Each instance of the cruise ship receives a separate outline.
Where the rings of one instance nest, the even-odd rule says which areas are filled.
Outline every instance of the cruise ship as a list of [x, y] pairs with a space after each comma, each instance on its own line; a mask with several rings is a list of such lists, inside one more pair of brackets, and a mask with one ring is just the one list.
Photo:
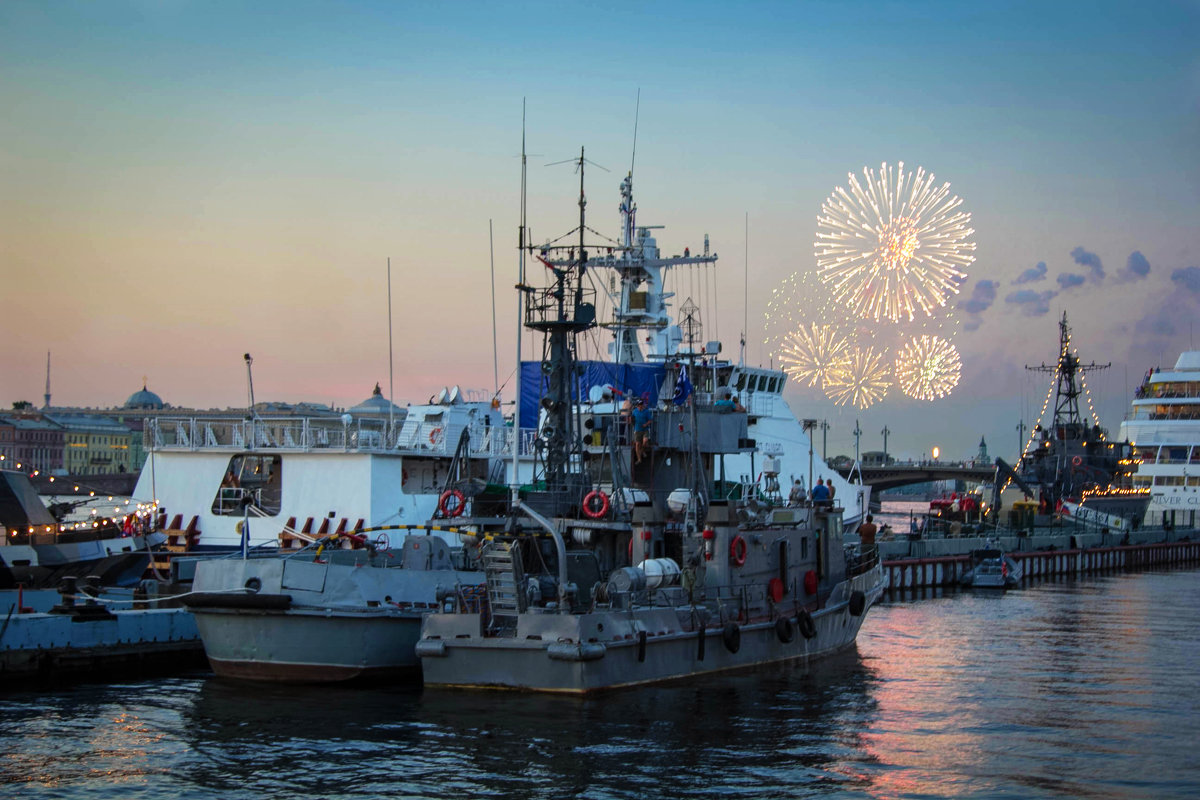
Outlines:
[[1131, 409], [1120, 428], [1120, 436], [1135, 444], [1135, 456], [1141, 461], [1133, 485], [1151, 489], [1152, 499], [1144, 521], [1146, 525], [1161, 525], [1188, 528], [1195, 528], [1200, 507], [1200, 351], [1186, 351], [1180, 355], [1173, 369], [1152, 368], [1135, 392]]

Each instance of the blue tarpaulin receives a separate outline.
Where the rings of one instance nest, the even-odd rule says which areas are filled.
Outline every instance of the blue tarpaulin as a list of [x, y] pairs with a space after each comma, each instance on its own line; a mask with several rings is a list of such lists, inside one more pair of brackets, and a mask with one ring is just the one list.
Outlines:
[[[578, 397], [586, 402], [590, 388], [597, 386], [611, 385], [621, 393], [618, 397], [631, 393], [635, 396], [646, 395], [651, 404], [658, 403], [659, 389], [664, 380], [665, 366], [659, 363], [616, 364], [603, 361], [582, 361], [577, 363], [582, 371], [578, 386]], [[521, 362], [521, 403], [519, 425], [523, 428], [533, 428], [537, 426], [540, 400], [546, 392], [547, 382], [540, 362]]]

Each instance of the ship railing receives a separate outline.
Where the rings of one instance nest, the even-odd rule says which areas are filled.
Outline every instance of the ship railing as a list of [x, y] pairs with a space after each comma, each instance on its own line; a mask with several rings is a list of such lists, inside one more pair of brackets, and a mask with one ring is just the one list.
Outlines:
[[748, 413], [752, 416], [770, 417], [774, 415], [776, 403], [779, 396], [768, 392], [753, 392], [745, 394], [743, 403]]
[[393, 424], [386, 420], [363, 418], [350, 421], [327, 418], [192, 418], [159, 417], [146, 419], [142, 442], [148, 450], [243, 450], [266, 449], [281, 451], [339, 450], [376, 453], [391, 452], [452, 455], [464, 428], [468, 430], [471, 457], [510, 457], [515, 445], [522, 457], [534, 452], [535, 430], [486, 425], [477, 420], [468, 424], [407, 421]]

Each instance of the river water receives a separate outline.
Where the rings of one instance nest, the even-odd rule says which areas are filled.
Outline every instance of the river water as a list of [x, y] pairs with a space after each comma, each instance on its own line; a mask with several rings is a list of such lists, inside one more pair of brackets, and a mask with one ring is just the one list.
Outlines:
[[214, 680], [209, 674], [0, 694], [0, 796], [27, 798], [300, 798], [449, 797], [531, 798], [871, 797], [894, 798], [1192, 798], [1200, 796], [1200, 631], [1200, 571], [1186, 570], [1042, 581], [1005, 594], [959, 593], [890, 599], [871, 610], [854, 650], [809, 667], [795, 666], [614, 693], [584, 700], [503, 693], [457, 693], [414, 689], [251, 686]]

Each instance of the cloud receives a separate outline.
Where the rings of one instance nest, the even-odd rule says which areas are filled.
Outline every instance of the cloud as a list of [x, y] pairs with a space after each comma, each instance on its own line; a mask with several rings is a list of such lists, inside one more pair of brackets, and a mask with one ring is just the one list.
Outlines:
[[1086, 278], [1082, 275], [1070, 273], [1062, 273], [1057, 276], [1056, 281], [1062, 289], [1069, 289], [1086, 283]]
[[1171, 275], [1171, 280], [1176, 283], [1180, 284], [1191, 292], [1200, 293], [1200, 267], [1194, 266], [1174, 270]]
[[1095, 283], [1099, 283], [1105, 278], [1105, 273], [1099, 256], [1086, 250], [1082, 246], [1078, 246], [1071, 251], [1070, 255], [1077, 264], [1090, 268], [1090, 276]]
[[1139, 280], [1147, 276], [1150, 270], [1150, 265], [1148, 261], [1140, 251], [1134, 251], [1129, 257], [1125, 267], [1118, 269], [1115, 278], [1120, 283], [1126, 283]]
[[1017, 284], [1040, 281], [1045, 279], [1047, 272], [1047, 266], [1045, 262], [1040, 262], [1034, 267], [1026, 270], [1012, 283]]
[[1049, 290], [1041, 292], [1026, 289], [1014, 292], [1005, 297], [1005, 302], [1019, 307], [1022, 314], [1033, 317], [1045, 315], [1049, 312], [1049, 301], [1056, 296], [1057, 292]]
[[968, 314], [979, 314], [991, 307], [995, 300], [999, 283], [995, 281], [983, 279], [977, 282], [974, 287], [970, 298], [961, 301], [955, 306]]

